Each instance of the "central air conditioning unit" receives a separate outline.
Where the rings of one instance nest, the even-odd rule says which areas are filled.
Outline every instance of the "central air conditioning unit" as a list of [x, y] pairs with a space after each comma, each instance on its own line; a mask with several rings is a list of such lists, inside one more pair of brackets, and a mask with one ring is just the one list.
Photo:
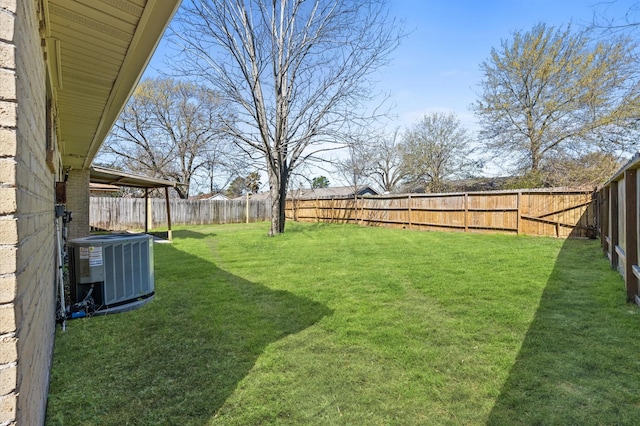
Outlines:
[[86, 306], [90, 300], [93, 314], [102, 314], [120, 312], [137, 308], [151, 301], [154, 295], [153, 238], [145, 234], [108, 234], [74, 239], [68, 242], [69, 252], [71, 306]]

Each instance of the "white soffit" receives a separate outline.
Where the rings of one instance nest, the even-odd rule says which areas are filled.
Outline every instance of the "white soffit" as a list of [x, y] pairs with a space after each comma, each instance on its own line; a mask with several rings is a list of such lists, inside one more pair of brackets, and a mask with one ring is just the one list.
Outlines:
[[58, 111], [62, 160], [64, 167], [87, 169], [128, 99], [140, 78], [167, 26], [179, 5], [180, 0], [46, 0], [46, 40], [48, 64]]

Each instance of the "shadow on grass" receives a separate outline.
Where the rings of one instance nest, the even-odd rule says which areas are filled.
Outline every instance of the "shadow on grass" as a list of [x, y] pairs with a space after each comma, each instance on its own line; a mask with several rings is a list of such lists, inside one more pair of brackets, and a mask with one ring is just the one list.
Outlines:
[[[46, 424], [91, 424], [95, 425], [150, 424], [206, 424], [252, 368], [257, 359], [269, 344], [313, 325], [331, 312], [327, 307], [312, 300], [283, 291], [275, 291], [226, 272], [199, 256], [186, 253], [170, 245], [155, 245], [156, 299], [141, 309], [121, 314], [70, 321], [66, 332], [57, 332]], [[199, 233], [180, 231], [180, 238], [200, 238]], [[196, 242], [196, 252], [203, 249], [204, 243]]]
[[202, 233], [191, 230], [186, 230], [182, 229], [184, 230], [176, 230], [172, 232], [174, 238], [191, 239], [202, 239], [206, 237], [215, 237], [215, 234], [208, 233]]
[[567, 240], [563, 246], [541, 299], [539, 307], [524, 340], [518, 355], [488, 420], [489, 425], [520, 424], [637, 424], [640, 413], [640, 341], [638, 334], [640, 316], [636, 305], [625, 305], [625, 294], [620, 276], [610, 269], [596, 243], [581, 240]]

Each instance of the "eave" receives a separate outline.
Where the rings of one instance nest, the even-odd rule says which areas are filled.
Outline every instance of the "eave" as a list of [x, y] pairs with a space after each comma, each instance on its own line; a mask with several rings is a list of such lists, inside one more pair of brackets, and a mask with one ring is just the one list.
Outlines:
[[63, 167], [87, 169], [98, 151], [137, 84], [173, 15], [179, 6], [180, 0], [44, 0], [45, 18], [45, 49], [52, 93], [57, 111], [59, 146]]

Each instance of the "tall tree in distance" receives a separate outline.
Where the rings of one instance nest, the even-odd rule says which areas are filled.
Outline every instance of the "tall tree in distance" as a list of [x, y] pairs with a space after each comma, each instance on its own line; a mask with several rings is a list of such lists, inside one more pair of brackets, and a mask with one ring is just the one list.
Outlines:
[[611, 152], [630, 149], [629, 142], [636, 143], [629, 136], [640, 113], [640, 86], [637, 73], [638, 65], [633, 54], [635, 44], [627, 38], [603, 39], [592, 39], [587, 31], [573, 33], [570, 27], [563, 29], [540, 24], [526, 32], [516, 30], [511, 40], [503, 40], [499, 49], [492, 49], [490, 58], [481, 65], [484, 76], [481, 85], [481, 93], [473, 108], [481, 124], [480, 138], [488, 150], [512, 171], [522, 174], [542, 172], [546, 162], [553, 158], [572, 156], [576, 157], [596, 150]]
[[237, 176], [231, 181], [225, 193], [228, 197], [233, 198], [239, 197], [244, 194], [256, 194], [261, 186], [260, 178], [260, 174], [257, 172], [251, 172], [244, 178]]
[[369, 153], [368, 157], [369, 163], [369, 173], [372, 180], [386, 193], [395, 193], [401, 183], [406, 177], [406, 169], [403, 164], [400, 149], [400, 144], [401, 140], [399, 127], [389, 135], [385, 134], [375, 136], [367, 149]]
[[231, 198], [235, 198], [240, 196], [244, 194], [247, 188], [245, 179], [237, 175], [230, 183], [226, 191], [225, 190], [225, 195]]
[[[356, 194], [361, 186], [366, 183], [370, 175], [370, 151], [367, 142], [367, 135], [361, 134], [352, 135], [348, 141], [345, 155], [333, 161], [334, 168], [337, 173], [347, 185], [353, 188], [354, 194]], [[354, 199], [358, 197], [354, 195]]]
[[325, 176], [319, 176], [312, 179], [312, 188], [315, 189], [328, 188], [329, 186], [329, 181], [327, 177]]
[[251, 153], [257, 152], [264, 158], [271, 195], [271, 227], [268, 235], [277, 235], [285, 230], [285, 200], [289, 179], [293, 170], [344, 138], [345, 123], [366, 119], [360, 113], [373, 94], [372, 73], [385, 63], [401, 37], [401, 27], [387, 15], [386, 0], [345, 1], [341, 0], [192, 0], [185, 4], [174, 20], [172, 28], [174, 44], [181, 49], [181, 60], [175, 62], [177, 71], [197, 78], [215, 88], [236, 107], [239, 121], [223, 121], [225, 132]]
[[229, 155], [231, 146], [220, 125], [221, 121], [233, 121], [233, 115], [223, 100], [217, 93], [202, 86], [169, 78], [151, 78], [144, 80], [138, 85], [103, 146], [99, 158], [110, 156], [115, 158], [115, 164], [126, 171], [140, 173], [152, 177], [177, 181], [182, 184], [175, 188], [180, 198], [188, 198], [190, 185], [197, 172], [205, 168], [208, 162], [221, 163], [223, 155]]
[[254, 194], [258, 192], [261, 185], [260, 178], [260, 176], [258, 172], [250, 172], [245, 179], [246, 185], [247, 190]]
[[468, 132], [462, 125], [456, 115], [452, 113], [433, 112], [428, 114], [404, 132], [401, 148], [402, 161], [405, 173], [405, 180], [410, 186], [419, 187], [428, 192], [441, 192], [446, 190], [446, 180], [463, 177], [477, 166], [477, 162], [473, 161], [470, 157], [473, 150]]
[[584, 153], [576, 158], [563, 156], [557, 156], [546, 161], [543, 170], [543, 175], [549, 181], [547, 186], [568, 187], [576, 188], [579, 187], [591, 189], [603, 184], [613, 176], [624, 165], [617, 156], [607, 152], [595, 151], [594, 152]]
[[244, 173], [248, 169], [247, 160], [247, 156], [242, 154], [231, 141], [224, 138], [217, 139], [213, 144], [209, 144], [203, 155], [204, 165], [198, 175], [196, 182], [200, 187], [210, 193], [218, 192], [221, 188], [225, 188], [232, 180], [236, 175]]

